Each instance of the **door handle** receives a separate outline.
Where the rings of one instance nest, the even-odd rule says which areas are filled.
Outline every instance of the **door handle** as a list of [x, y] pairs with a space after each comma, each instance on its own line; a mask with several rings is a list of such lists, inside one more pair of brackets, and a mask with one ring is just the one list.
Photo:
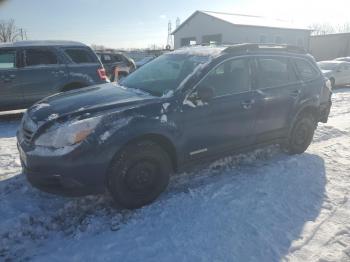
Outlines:
[[66, 73], [62, 70], [58, 70], [60, 71], [53, 71], [51, 72], [54, 76], [63, 75]]
[[12, 75], [14, 74], [10, 75], [2, 76], [1, 79], [2, 80], [5, 82], [10, 82], [17, 77], [15, 76], [17, 75]]
[[2, 77], [2, 80], [7, 83], [13, 81], [11, 80], [15, 79], [16, 76], [14, 75], [7, 75], [9, 76]]
[[252, 108], [252, 106], [255, 102], [255, 100], [247, 100], [249, 101], [245, 101], [241, 102], [241, 104], [242, 108], [247, 110]]
[[297, 89], [299, 90], [295, 90], [291, 92], [291, 95], [294, 97], [296, 97], [300, 95], [301, 91], [302, 90]]

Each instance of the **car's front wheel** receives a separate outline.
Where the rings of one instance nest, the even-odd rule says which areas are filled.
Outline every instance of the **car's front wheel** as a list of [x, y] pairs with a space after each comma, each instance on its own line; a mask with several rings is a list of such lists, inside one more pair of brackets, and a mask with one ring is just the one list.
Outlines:
[[295, 122], [289, 134], [285, 147], [286, 151], [290, 154], [300, 154], [306, 151], [310, 144], [311, 144], [317, 124], [312, 114], [302, 114]]
[[141, 207], [150, 203], [156, 199], [166, 188], [169, 182], [169, 178], [172, 171], [171, 161], [167, 153], [158, 145], [151, 141], [141, 141], [128, 145], [114, 160], [108, 174], [108, 188], [115, 201], [125, 208], [132, 209]]

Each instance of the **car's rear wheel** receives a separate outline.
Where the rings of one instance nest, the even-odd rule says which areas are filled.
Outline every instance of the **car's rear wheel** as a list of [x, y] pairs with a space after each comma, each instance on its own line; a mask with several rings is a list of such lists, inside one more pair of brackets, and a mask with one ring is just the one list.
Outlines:
[[108, 174], [108, 189], [115, 201], [125, 208], [132, 209], [141, 207], [154, 201], [166, 188], [169, 182], [169, 178], [172, 171], [171, 161], [167, 153], [158, 145], [150, 141], [141, 141], [129, 145], [114, 159]]
[[315, 118], [311, 115], [313, 114], [303, 114], [296, 120], [292, 128], [288, 138], [287, 141], [285, 148], [288, 153], [293, 154], [300, 154], [306, 151], [312, 141], [316, 127], [316, 123]]

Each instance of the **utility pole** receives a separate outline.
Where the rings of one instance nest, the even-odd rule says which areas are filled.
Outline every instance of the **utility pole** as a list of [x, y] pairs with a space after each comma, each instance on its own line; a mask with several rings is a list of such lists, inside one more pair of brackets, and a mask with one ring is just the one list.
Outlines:
[[172, 32], [172, 24], [170, 20], [169, 19], [168, 26], [168, 32], [167, 43], [166, 48], [167, 50], [171, 50], [173, 46], [173, 39], [171, 34]]
[[27, 34], [26, 30], [22, 29], [24, 28], [19, 28], [19, 32], [21, 40], [24, 41], [22, 40], [27, 40]]
[[181, 18], [177, 17], [176, 22], [176, 29], [180, 26], [181, 22], [180, 23], [180, 19]]

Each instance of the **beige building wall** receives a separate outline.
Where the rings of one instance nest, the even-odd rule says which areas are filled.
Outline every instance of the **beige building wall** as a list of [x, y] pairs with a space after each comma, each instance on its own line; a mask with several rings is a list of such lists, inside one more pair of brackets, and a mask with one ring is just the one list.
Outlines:
[[310, 50], [311, 54], [315, 57], [317, 61], [332, 60], [339, 57], [343, 57], [350, 56], [350, 33], [343, 34], [334, 34], [319, 36], [312, 36], [310, 39]]

